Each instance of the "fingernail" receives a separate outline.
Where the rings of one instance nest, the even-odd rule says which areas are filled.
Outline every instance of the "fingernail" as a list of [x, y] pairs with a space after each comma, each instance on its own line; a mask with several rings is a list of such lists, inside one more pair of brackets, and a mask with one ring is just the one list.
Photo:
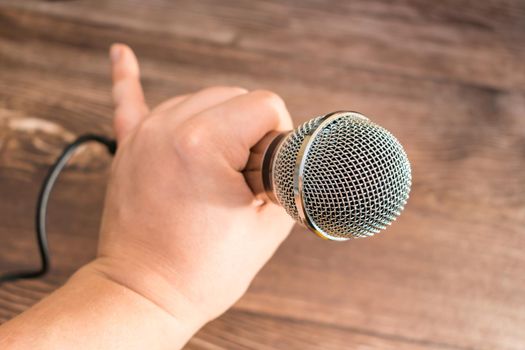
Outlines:
[[118, 44], [115, 44], [111, 46], [110, 53], [110, 57], [113, 64], [117, 63], [121, 57], [122, 49]]

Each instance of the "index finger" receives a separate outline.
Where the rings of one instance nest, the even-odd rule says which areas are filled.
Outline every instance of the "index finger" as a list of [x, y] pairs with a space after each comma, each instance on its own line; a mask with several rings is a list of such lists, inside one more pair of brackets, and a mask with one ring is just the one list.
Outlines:
[[219, 151], [235, 169], [239, 171], [243, 169], [249, 157], [251, 148], [269, 132], [275, 130], [279, 131], [290, 130], [293, 124], [283, 99], [273, 92], [262, 90], [257, 90], [246, 94], [238, 96], [207, 110], [188, 120], [187, 124], [190, 124], [194, 131], [198, 129], [205, 134], [203, 138], [211, 140], [213, 147]]

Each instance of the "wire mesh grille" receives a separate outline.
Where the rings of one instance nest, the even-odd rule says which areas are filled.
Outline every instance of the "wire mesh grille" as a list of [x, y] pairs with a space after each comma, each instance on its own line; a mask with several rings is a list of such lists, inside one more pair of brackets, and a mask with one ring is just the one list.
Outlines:
[[293, 190], [293, 177], [295, 169], [296, 161], [301, 145], [306, 135], [320, 124], [322, 117], [317, 117], [306, 122], [293, 131], [284, 139], [275, 160], [273, 171], [273, 187], [276, 193], [276, 197], [280, 205], [283, 206], [289, 215], [296, 220], [299, 220], [297, 209], [295, 202]]
[[[371, 236], [383, 229], [396, 219], [403, 209], [408, 198], [411, 184], [411, 173], [409, 161], [401, 145], [393, 135], [383, 128], [367, 120], [347, 114], [336, 119], [322, 129], [313, 140], [304, 165], [303, 178], [303, 194], [305, 211], [313, 222], [328, 236], [343, 238]], [[274, 173], [274, 187], [278, 200], [291, 216], [297, 219], [298, 214], [293, 193], [293, 175], [297, 156], [305, 134], [317, 126], [322, 121], [318, 118], [306, 123], [289, 135], [276, 158]]]

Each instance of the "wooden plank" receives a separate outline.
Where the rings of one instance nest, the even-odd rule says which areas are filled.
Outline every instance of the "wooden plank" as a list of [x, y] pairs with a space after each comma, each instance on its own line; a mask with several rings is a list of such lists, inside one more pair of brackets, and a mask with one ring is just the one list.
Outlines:
[[[212, 43], [218, 45], [307, 61], [315, 61], [320, 65], [338, 65], [358, 67], [362, 69], [442, 80], [452, 79], [461, 82], [497, 88], [524, 89], [525, 71], [522, 63], [525, 52], [519, 40], [524, 31], [525, 2], [521, 1], [487, 1], [468, 5], [450, 1], [435, 3], [423, 0], [393, 4], [388, 1], [362, 1], [342, 2], [307, 1], [293, 4], [281, 2], [203, 1], [196, 5], [191, 1], [161, 1], [146, 5], [138, 1], [76, 1], [64, 6], [51, 2], [31, 1], [17, 2], [4, 0], [10, 7], [39, 12], [76, 23], [88, 23], [117, 29], [125, 27], [148, 37], [155, 36], [164, 40], [167, 47], [173, 39]], [[75, 40], [89, 41], [88, 45], [97, 45], [88, 35]], [[69, 27], [65, 25], [59, 35], [68, 36]], [[33, 22], [33, 30], [38, 31], [41, 26]]]
[[260, 313], [250, 313], [234, 309], [210, 324], [195, 337], [191, 340], [185, 349], [192, 350], [217, 349], [325, 349], [378, 349], [393, 348], [403, 350], [414, 350], [423, 348], [430, 349], [458, 349], [443, 344], [428, 342], [415, 342], [411, 339], [405, 339], [398, 337], [391, 337], [376, 333], [375, 331], [367, 332], [357, 329], [348, 329], [331, 325], [327, 325], [300, 320], [265, 315]]
[[[348, 348], [449, 349], [520, 349], [525, 341], [525, 260], [523, 256], [525, 213], [525, 133], [524, 52], [519, 43], [525, 35], [523, 1], [491, 1], [473, 4], [445, 2], [411, 1], [394, 4], [382, 1], [331, 2], [329, 7], [313, 0], [294, 4], [279, 2], [168, 2], [82, 1], [78, 2], [0, 1], [0, 199], [0, 269], [35, 266], [32, 219], [34, 202], [45, 169], [66, 141], [85, 131], [111, 133], [107, 48], [112, 41], [130, 42], [141, 58], [147, 98], [154, 104], [172, 95], [214, 84], [229, 84], [272, 89], [283, 95], [297, 124], [319, 113], [350, 108], [364, 112], [396, 134], [405, 146], [413, 164], [414, 186], [406, 213], [385, 233], [370, 239], [341, 244], [320, 241], [298, 227], [232, 311], [204, 328], [187, 347], [191, 349], [237, 348], [338, 349]], [[42, 281], [19, 282], [0, 287], [0, 322], [10, 318], [62, 283], [76, 268], [93, 257], [109, 159], [101, 148], [85, 147], [52, 195], [50, 231], [55, 266], [51, 275]]]

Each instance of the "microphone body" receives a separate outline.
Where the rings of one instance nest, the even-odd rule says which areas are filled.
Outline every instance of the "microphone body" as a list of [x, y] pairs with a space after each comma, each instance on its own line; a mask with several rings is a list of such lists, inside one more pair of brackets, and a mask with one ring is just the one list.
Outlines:
[[250, 151], [250, 156], [244, 171], [244, 175], [247, 182], [252, 191], [255, 195], [278, 204], [278, 201], [273, 190], [273, 183], [272, 179], [273, 169], [273, 162], [277, 153], [278, 147], [290, 131], [284, 132], [271, 131], [264, 136]]
[[253, 147], [244, 172], [245, 179], [255, 195], [284, 207], [288, 214], [322, 238], [339, 241], [370, 236], [385, 228], [399, 216], [407, 201], [411, 185], [411, 173], [410, 164], [403, 148], [394, 136], [383, 128], [373, 123], [365, 116], [356, 112], [339, 111], [312, 119], [294, 130], [285, 132], [270, 132]]

